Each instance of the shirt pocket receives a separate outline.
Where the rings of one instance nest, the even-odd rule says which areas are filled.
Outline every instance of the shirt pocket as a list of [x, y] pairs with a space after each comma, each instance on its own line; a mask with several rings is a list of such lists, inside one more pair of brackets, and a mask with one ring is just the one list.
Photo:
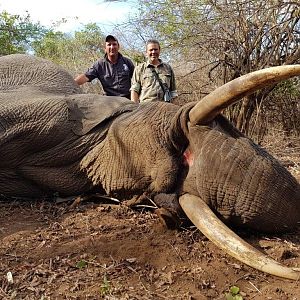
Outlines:
[[169, 73], [163, 72], [165, 73], [161, 73], [160, 75], [160, 79], [161, 77], [162, 82], [166, 84], [168, 88], [170, 88], [171, 82], [171, 74]]
[[142, 85], [143, 89], [145, 88], [149, 88], [154, 86], [155, 85], [156, 77], [155, 79], [155, 74], [151, 73], [145, 73], [142, 78]]
[[101, 77], [100, 80], [104, 88], [105, 87], [109, 87], [113, 86], [114, 82], [114, 77], [110, 75], [105, 75]]

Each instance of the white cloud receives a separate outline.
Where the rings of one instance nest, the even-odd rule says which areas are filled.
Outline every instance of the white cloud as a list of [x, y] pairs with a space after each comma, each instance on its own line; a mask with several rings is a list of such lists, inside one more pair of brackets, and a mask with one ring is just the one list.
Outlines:
[[94, 22], [100, 25], [104, 25], [103, 28], [108, 28], [125, 20], [129, 12], [131, 12], [133, 8], [133, 2], [135, 1], [106, 2], [99, 0], [50, 0], [46, 1], [28, 0], [24, 1], [20, 0], [2, 0], [0, 3], [0, 11], [5, 10], [11, 14], [18, 14], [24, 16], [28, 12], [33, 21], [38, 21], [43, 25], [49, 27], [54, 23], [59, 21], [63, 18], [67, 19], [67, 23], [60, 26], [59, 30], [67, 32], [75, 29], [84, 24]]

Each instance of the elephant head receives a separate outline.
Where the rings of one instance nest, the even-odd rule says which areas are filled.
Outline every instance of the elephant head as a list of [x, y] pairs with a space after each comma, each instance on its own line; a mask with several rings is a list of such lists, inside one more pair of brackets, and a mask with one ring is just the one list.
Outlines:
[[[279, 232], [293, 229], [300, 220], [300, 187], [296, 179], [273, 157], [233, 127], [227, 119], [219, 113], [222, 109], [260, 88], [300, 74], [300, 65], [276, 67], [254, 72], [224, 85], [197, 103], [190, 103], [182, 107], [167, 103], [157, 102], [137, 105], [124, 98], [82, 94], [71, 77], [64, 71], [45, 60], [18, 55], [0, 58], [0, 67], [6, 82], [0, 88], [0, 179], [0, 194], [10, 197], [15, 196], [38, 197], [58, 192], [63, 195], [75, 195], [95, 190], [124, 199], [146, 194], [150, 197], [165, 193], [179, 196], [170, 199], [178, 199], [183, 211], [205, 235], [228, 253], [251, 266], [278, 276], [299, 280], [299, 272], [294, 269], [289, 269], [268, 258], [235, 235], [225, 224], [245, 227], [268, 232]], [[46, 77], [43, 81], [47, 68], [58, 78], [63, 78], [63, 82]], [[20, 68], [17, 61], [23, 61]]]
[[268, 232], [279, 232], [291, 229], [296, 226], [300, 219], [300, 188], [299, 184], [282, 165], [264, 150], [247, 138], [237, 134], [229, 125], [219, 120], [218, 125], [221, 129], [206, 128], [202, 125], [213, 127], [212, 123], [218, 120], [218, 115], [223, 108], [237, 101], [244, 96], [270, 84], [273, 84], [290, 76], [298, 74], [300, 66], [293, 66], [275, 67], [251, 73], [235, 80], [217, 89], [194, 106], [190, 112], [189, 143], [193, 157], [183, 188], [186, 194], [180, 198], [180, 203], [186, 213], [196, 226], [209, 238], [228, 253], [253, 267], [275, 275], [293, 279], [299, 279], [299, 270], [286, 268], [271, 260], [260, 253], [254, 248], [249, 246], [221, 222], [215, 215], [210, 208], [217, 213], [220, 219], [228, 223], [251, 228], [255, 230]]

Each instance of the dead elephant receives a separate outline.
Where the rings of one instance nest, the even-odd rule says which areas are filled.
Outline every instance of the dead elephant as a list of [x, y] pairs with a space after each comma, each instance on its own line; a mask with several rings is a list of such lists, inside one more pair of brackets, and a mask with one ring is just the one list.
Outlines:
[[59, 67], [45, 60], [23, 55], [0, 57], [0, 193], [5, 196], [38, 197], [58, 193], [63, 196], [76, 195], [92, 191], [127, 199], [146, 193], [150, 198], [161, 193], [178, 195], [180, 204], [186, 214], [205, 235], [228, 253], [253, 267], [272, 274], [292, 279], [299, 279], [299, 271], [282, 266], [262, 254], [242, 240], [226, 227], [224, 223], [266, 232], [280, 232], [293, 229], [300, 220], [300, 187], [295, 178], [273, 157], [238, 131], [220, 113], [222, 109], [260, 88], [300, 74], [300, 65], [276, 67], [254, 72], [237, 79], [217, 89], [200, 101], [180, 107], [172, 104], [160, 102], [137, 105], [124, 98], [83, 94], [70, 75]]

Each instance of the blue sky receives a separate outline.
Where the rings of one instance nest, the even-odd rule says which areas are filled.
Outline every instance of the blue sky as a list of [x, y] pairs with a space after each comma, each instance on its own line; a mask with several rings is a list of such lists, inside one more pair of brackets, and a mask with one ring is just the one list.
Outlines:
[[127, 18], [128, 14], [133, 12], [137, 5], [135, 0], [119, 1], [107, 2], [103, 0], [50, 0], [46, 1], [28, 0], [1, 0], [0, 5], [0, 11], [6, 10], [9, 14], [18, 14], [24, 16], [27, 10], [33, 21], [38, 21], [43, 25], [49, 27], [54, 23], [65, 17], [68, 21], [66, 24], [62, 24], [58, 29], [64, 32], [69, 32], [74, 30], [84, 24], [95, 22], [107, 33], [109, 33], [115, 25], [124, 22]]

